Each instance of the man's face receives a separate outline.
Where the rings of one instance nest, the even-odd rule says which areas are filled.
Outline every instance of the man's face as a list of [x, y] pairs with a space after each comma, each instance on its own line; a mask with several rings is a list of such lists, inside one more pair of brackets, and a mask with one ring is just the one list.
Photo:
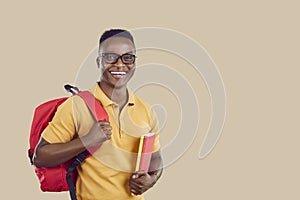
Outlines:
[[[111, 37], [103, 42], [100, 47], [99, 53], [99, 57], [97, 59], [97, 64], [101, 71], [102, 75], [100, 79], [101, 82], [104, 82], [111, 86], [118, 88], [126, 86], [128, 81], [130, 80], [134, 73], [135, 69], [135, 62], [133, 62], [135, 58], [132, 56], [136, 53], [134, 44], [129, 39], [122, 37]], [[121, 54], [123, 57], [121, 58]]]

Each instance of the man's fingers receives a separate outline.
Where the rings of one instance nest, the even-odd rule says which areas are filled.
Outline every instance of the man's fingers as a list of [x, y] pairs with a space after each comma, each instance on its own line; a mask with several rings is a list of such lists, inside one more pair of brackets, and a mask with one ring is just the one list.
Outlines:
[[108, 121], [98, 121], [97, 123], [100, 125], [110, 125], [110, 122]]
[[112, 127], [110, 125], [110, 123], [106, 121], [99, 121], [98, 124], [102, 130], [106, 135], [107, 137], [110, 133], [111, 135]]
[[135, 195], [140, 195], [142, 193], [134, 189], [132, 189], [129, 191]]
[[101, 128], [104, 130], [112, 130], [112, 127], [109, 125], [100, 125], [100, 129]]
[[110, 131], [105, 131], [105, 135], [107, 136], [111, 136], [112, 134], [112, 132]]
[[136, 190], [141, 190], [143, 187], [143, 185], [139, 182], [132, 181], [131, 185], [133, 189], [134, 188]]
[[111, 138], [111, 134], [106, 134], [107, 139], [110, 140]]
[[132, 177], [134, 179], [141, 178], [139, 177], [146, 176], [146, 172], [142, 171], [138, 171], [134, 173]]
[[112, 131], [112, 127], [110, 126], [110, 122], [108, 121], [100, 121], [96, 122], [98, 126], [101, 130], [99, 130], [103, 133], [101, 134], [104, 134], [107, 139], [109, 140], [111, 139]]
[[132, 182], [139, 186], [140, 187], [142, 187], [145, 180], [146, 174], [145, 172], [139, 171], [137, 172], [135, 172], [132, 176]]
[[142, 188], [144, 181], [144, 180], [141, 176], [140, 178], [134, 179], [133, 180], [134, 184], [138, 185], [140, 187], [141, 186]]
[[139, 184], [133, 181], [131, 181], [130, 186], [130, 191], [135, 194], [141, 194], [142, 193], [142, 189], [143, 187]]

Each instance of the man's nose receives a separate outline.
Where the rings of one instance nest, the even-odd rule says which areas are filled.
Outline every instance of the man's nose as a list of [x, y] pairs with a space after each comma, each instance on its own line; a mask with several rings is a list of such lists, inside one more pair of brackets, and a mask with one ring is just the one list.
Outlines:
[[125, 66], [125, 65], [122, 60], [120, 56], [115, 64], [116, 67], [121, 67]]

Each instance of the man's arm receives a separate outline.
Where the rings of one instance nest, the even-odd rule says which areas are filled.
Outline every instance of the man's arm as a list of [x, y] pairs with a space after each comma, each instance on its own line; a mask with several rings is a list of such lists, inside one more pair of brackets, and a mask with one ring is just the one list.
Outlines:
[[154, 185], [160, 177], [162, 173], [163, 169], [163, 166], [162, 159], [160, 151], [156, 151], [158, 152], [153, 153], [151, 159], [150, 165], [148, 173], [141, 171], [136, 172], [131, 176], [129, 184], [131, 192], [134, 194], [139, 195], [143, 193], [149, 189], [154, 186]]
[[35, 150], [35, 153], [33, 158], [33, 162], [35, 166], [40, 167], [52, 167], [57, 166], [69, 160], [79, 154], [83, 152], [87, 148], [88, 148], [100, 145], [111, 137], [111, 127], [109, 123], [110, 122], [100, 121], [95, 123], [88, 133], [80, 138], [76, 138], [68, 142], [64, 143], [55, 143], [51, 144], [42, 138], [40, 140]]
[[59, 165], [69, 160], [75, 156], [79, 154], [85, 150], [85, 148], [79, 138], [77, 138], [69, 142], [65, 143], [57, 143], [51, 144], [42, 138], [41, 138], [36, 148], [35, 153], [33, 158], [33, 162], [36, 167], [54, 167]]
[[151, 159], [151, 161], [149, 169], [149, 174], [155, 178], [155, 182], [159, 179], [162, 173], [163, 169], [163, 164], [161, 155], [160, 151], [156, 151], [158, 152], [153, 153]]

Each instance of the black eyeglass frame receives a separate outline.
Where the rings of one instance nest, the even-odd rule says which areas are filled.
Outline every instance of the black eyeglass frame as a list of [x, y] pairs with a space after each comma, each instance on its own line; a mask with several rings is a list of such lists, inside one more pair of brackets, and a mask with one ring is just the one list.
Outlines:
[[[137, 57], [135, 54], [127, 53], [121, 55], [114, 53], [102, 53], [101, 52], [100, 57], [104, 58], [104, 62], [108, 64], [113, 64], [117, 63], [120, 58], [121, 58], [121, 61], [125, 64], [134, 64]], [[110, 54], [117, 56], [115, 60], [112, 62], [105, 60], [105, 56], [109, 55]], [[133, 56], [133, 61], [131, 62], [127, 62], [124, 60], [124, 56], [129, 56], [127, 55]]]

